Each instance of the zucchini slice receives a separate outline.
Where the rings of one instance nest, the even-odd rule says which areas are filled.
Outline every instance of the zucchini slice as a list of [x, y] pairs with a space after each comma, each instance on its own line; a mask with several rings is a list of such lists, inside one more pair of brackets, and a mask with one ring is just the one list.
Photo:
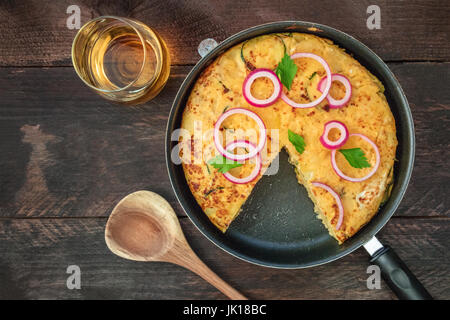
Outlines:
[[247, 68], [251, 71], [257, 68], [265, 68], [275, 70], [275, 69], [287, 51], [285, 43], [283, 40], [283, 35], [275, 34], [269, 34], [250, 39], [244, 42], [241, 47], [241, 58]]

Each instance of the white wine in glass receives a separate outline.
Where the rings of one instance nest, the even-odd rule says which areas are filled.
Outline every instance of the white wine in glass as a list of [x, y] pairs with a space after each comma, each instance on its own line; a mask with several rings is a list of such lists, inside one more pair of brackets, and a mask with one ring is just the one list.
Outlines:
[[108, 99], [117, 102], [127, 104], [138, 104], [143, 103], [153, 98], [161, 91], [168, 79], [170, 72], [170, 56], [164, 40], [154, 31], [144, 24], [136, 20], [111, 16], [103, 16], [90, 21], [81, 28], [74, 39], [72, 47], [72, 59], [75, 70], [81, 79], [96, 92]]

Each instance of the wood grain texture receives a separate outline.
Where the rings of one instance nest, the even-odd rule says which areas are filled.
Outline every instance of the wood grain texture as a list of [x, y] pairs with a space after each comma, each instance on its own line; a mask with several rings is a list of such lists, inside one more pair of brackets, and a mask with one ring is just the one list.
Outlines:
[[388, 64], [402, 86], [408, 99], [414, 120], [416, 144], [416, 154], [413, 173], [405, 198], [396, 214], [411, 216], [450, 216], [450, 165], [447, 160], [450, 156], [450, 92], [447, 88], [450, 82], [450, 63], [420, 63], [408, 64]]
[[[0, 216], [7, 217], [41, 216], [46, 217], [107, 216], [118, 201], [127, 194], [140, 189], [151, 190], [160, 194], [168, 200], [179, 215], [184, 215], [172, 191], [164, 163], [164, 138], [167, 119], [174, 96], [190, 67], [172, 67], [172, 74], [165, 89], [157, 98], [142, 106], [132, 107], [111, 104], [89, 90], [77, 77], [72, 68], [3, 68], [0, 74], [0, 100], [2, 104], [0, 111], [0, 167]], [[412, 180], [404, 200], [396, 214], [400, 216], [450, 216], [449, 181], [449, 148], [450, 127], [449, 123], [450, 95], [447, 87], [450, 77], [450, 63], [429, 63], [399, 64], [389, 64], [403, 87], [409, 99], [415, 122], [417, 143], [416, 162]]]
[[[0, 219], [0, 299], [14, 298], [67, 299], [219, 299], [226, 298], [220, 292], [196, 275], [187, 270], [172, 264], [136, 262], [122, 259], [109, 252], [104, 241], [105, 218], [89, 218], [85, 219]], [[280, 270], [252, 265], [225, 253], [203, 237], [187, 218], [181, 218], [181, 224], [189, 243], [204, 262], [226, 281], [251, 299], [391, 299], [395, 297], [383, 281], [380, 290], [368, 290], [366, 286], [368, 255], [361, 249], [337, 261], [319, 267], [295, 270]], [[446, 218], [423, 219], [393, 218], [380, 233], [379, 237], [383, 242], [391, 245], [435, 298], [450, 299], [450, 275], [449, 254], [450, 220]], [[78, 265], [81, 269], [81, 290], [67, 290], [66, 285], [66, 270], [69, 265]]]
[[156, 99], [142, 106], [128, 107], [109, 103], [81, 84], [72, 68], [30, 69], [5, 69], [1, 76], [0, 84], [5, 86], [0, 94], [3, 107], [0, 111], [1, 150], [0, 163], [4, 166], [1, 172], [0, 215], [9, 216], [107, 216], [117, 201], [127, 194], [140, 189], [151, 189], [168, 199], [173, 206], [177, 206], [166, 172], [164, 156], [164, 140], [166, 123], [173, 97], [188, 69], [175, 67], [168, 85]]
[[[98, 0], [63, 0], [59, 1], [41, 0], [16, 1], [10, 0], [0, 2], [0, 66], [71, 66], [70, 49], [76, 30], [70, 30], [66, 27], [67, 7], [74, 4], [80, 7], [82, 24], [97, 16], [106, 15], [115, 15], [136, 18], [156, 29], [166, 41], [171, 52], [173, 64], [192, 64], [198, 61], [197, 47], [200, 41], [206, 38], [215, 38], [218, 42], [243, 29], [265, 23], [284, 20], [301, 20], [325, 24], [348, 33], [360, 40], [371, 48], [385, 60], [393, 61], [418, 60], [450, 61], [450, 26], [447, 19], [450, 14], [450, 2], [437, 0], [389, 1], [350, 0], [340, 1], [338, 6], [334, 0], [293, 0], [279, 1], [267, 0], [221, 1], [193, 0], [187, 1], [169, 0], [165, 1], [119, 0], [114, 1]], [[381, 30], [370, 30], [366, 27], [367, 7], [376, 3], [381, 8]]]

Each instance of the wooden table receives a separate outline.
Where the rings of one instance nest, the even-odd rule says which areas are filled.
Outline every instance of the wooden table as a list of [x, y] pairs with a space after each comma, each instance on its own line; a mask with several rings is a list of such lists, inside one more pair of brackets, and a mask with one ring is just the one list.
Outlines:
[[[198, 60], [197, 46], [202, 39], [211, 38], [221, 41], [238, 31], [261, 23], [283, 20], [303, 20], [326, 24], [353, 35], [374, 50], [387, 63], [402, 85], [409, 100], [415, 122], [417, 145], [415, 169], [406, 195], [396, 214], [379, 234], [382, 243], [391, 244], [435, 298], [450, 299], [450, 196], [449, 189], [450, 89], [450, 4], [446, 1], [333, 1], [329, 0], [247, 1], [140, 1], [38, 0], [18, 1], [8, 0], [0, 3], [0, 298], [50, 298], [223, 299], [223, 295], [199, 277], [177, 266], [161, 263], [139, 263], [120, 259], [109, 252], [104, 241], [104, 226], [112, 207], [126, 194], [141, 189], [153, 190], [168, 199], [178, 214], [187, 238], [200, 257], [215, 271], [249, 298], [262, 299], [390, 299], [395, 297], [383, 282], [381, 290], [367, 290], [367, 254], [361, 249], [333, 263], [303, 270], [279, 270], [261, 267], [244, 262], [220, 250], [199, 233], [179, 206], [172, 191], [165, 168], [163, 143], [167, 118], [173, 98], [187, 73]], [[81, 8], [81, 22], [106, 14], [136, 18], [155, 28], [166, 40], [172, 55], [171, 75], [166, 87], [158, 97], [142, 106], [126, 107], [109, 103], [89, 90], [75, 74], [70, 57], [71, 43], [77, 31], [66, 28], [67, 7], [74, 4]], [[381, 8], [381, 30], [366, 28], [367, 7], [375, 3]], [[69, 290], [66, 286], [68, 265], [78, 265], [81, 269], [81, 290]]]

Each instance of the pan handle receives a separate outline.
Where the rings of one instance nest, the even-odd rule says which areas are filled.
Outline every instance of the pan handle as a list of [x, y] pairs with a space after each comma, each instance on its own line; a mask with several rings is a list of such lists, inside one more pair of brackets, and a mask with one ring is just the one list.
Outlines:
[[375, 252], [370, 260], [371, 263], [380, 267], [382, 277], [389, 286], [398, 297], [400, 300], [429, 300], [433, 299], [432, 297], [425, 288], [409, 269], [406, 265], [394, 251], [390, 246], [383, 246]]

